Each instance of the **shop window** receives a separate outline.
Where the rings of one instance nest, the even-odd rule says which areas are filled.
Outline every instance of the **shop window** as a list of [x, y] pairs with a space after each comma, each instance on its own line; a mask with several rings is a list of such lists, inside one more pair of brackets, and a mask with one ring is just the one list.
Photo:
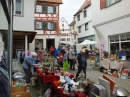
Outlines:
[[130, 40], [130, 34], [126, 34], [127, 38], [127, 40]]
[[119, 41], [119, 35], [117, 36], [115, 36], [115, 41]]
[[35, 39], [35, 48], [38, 47], [39, 48], [43, 48], [43, 39]]
[[36, 5], [36, 12], [42, 13], [42, 5]]
[[127, 35], [124, 34], [120, 35], [121, 41], [126, 41], [126, 36]]
[[36, 22], [36, 27], [34, 28], [38, 29], [42, 29], [42, 22]]
[[114, 42], [114, 36], [111, 36], [110, 38], [110, 42]]

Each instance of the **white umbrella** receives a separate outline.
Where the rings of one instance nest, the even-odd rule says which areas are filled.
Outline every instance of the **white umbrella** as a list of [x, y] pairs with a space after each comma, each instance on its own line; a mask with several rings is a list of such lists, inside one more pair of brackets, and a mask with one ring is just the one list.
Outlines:
[[79, 44], [75, 44], [78, 45], [85, 45], [92, 44], [96, 44], [98, 42], [95, 41], [85, 40]]

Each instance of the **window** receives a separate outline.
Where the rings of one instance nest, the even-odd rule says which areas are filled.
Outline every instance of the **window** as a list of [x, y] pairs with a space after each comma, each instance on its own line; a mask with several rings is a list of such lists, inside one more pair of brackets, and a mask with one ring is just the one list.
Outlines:
[[88, 30], [88, 23], [86, 23], [85, 26], [85, 31]]
[[80, 21], [80, 15], [77, 16], [77, 21]]
[[130, 34], [126, 34], [127, 38], [127, 40], [130, 40]]
[[78, 33], [81, 33], [81, 26], [79, 26], [78, 31]]
[[43, 5], [43, 13], [48, 14], [46, 13], [51, 14], [55, 14], [59, 11], [57, 11], [57, 6], [51, 6]]
[[73, 26], [73, 31], [74, 29], [74, 24]]
[[118, 35], [116, 36], [115, 37], [115, 41], [119, 41], [119, 35]]
[[76, 39], [76, 35], [74, 35], [74, 41]]
[[64, 31], [64, 28], [61, 30]]
[[87, 11], [85, 9], [84, 14], [84, 18], [87, 17]]
[[64, 22], [63, 20], [62, 22]]
[[36, 12], [42, 13], [42, 5], [36, 5]]
[[56, 29], [56, 22], [45, 22], [47, 21], [42, 22], [36, 21], [35, 25], [35, 29], [47, 30], [51, 30], [55, 31]]
[[62, 24], [62, 27], [64, 27], [64, 24]]
[[36, 29], [42, 29], [42, 22], [36, 22]]
[[48, 30], [53, 30], [53, 23], [52, 22], [48, 22]]
[[36, 47], [43, 48], [43, 39], [35, 39], [35, 49]]
[[16, 15], [22, 15], [24, 13], [22, 12], [23, 6], [23, 0], [15, 0], [14, 13]]
[[114, 36], [111, 36], [110, 38], [110, 42], [114, 42]]
[[70, 41], [70, 38], [67, 38], [67, 41]]
[[119, 1], [121, 0], [106, 0], [106, 6], [109, 6], [113, 4], [118, 2]]
[[48, 14], [52, 14], [53, 12], [53, 7], [52, 6], [48, 6]]
[[123, 34], [121, 36], [120, 34], [121, 40], [122, 41], [126, 41], [126, 36], [127, 35]]

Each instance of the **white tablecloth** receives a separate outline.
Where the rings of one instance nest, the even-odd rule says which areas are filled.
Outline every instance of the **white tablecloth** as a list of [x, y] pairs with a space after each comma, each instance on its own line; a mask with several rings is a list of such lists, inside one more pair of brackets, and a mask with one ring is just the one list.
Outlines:
[[108, 59], [104, 60], [100, 60], [100, 66], [104, 67], [106, 69], [114, 69], [122, 71], [120, 70], [124, 69], [130, 69], [130, 62], [126, 61], [123, 62], [111, 61]]

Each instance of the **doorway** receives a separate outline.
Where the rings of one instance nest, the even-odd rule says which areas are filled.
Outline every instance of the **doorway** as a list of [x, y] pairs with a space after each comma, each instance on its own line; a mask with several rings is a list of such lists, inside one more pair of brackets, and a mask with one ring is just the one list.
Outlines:
[[49, 50], [49, 49], [51, 46], [55, 48], [55, 39], [46, 39], [46, 46], [48, 50]]

